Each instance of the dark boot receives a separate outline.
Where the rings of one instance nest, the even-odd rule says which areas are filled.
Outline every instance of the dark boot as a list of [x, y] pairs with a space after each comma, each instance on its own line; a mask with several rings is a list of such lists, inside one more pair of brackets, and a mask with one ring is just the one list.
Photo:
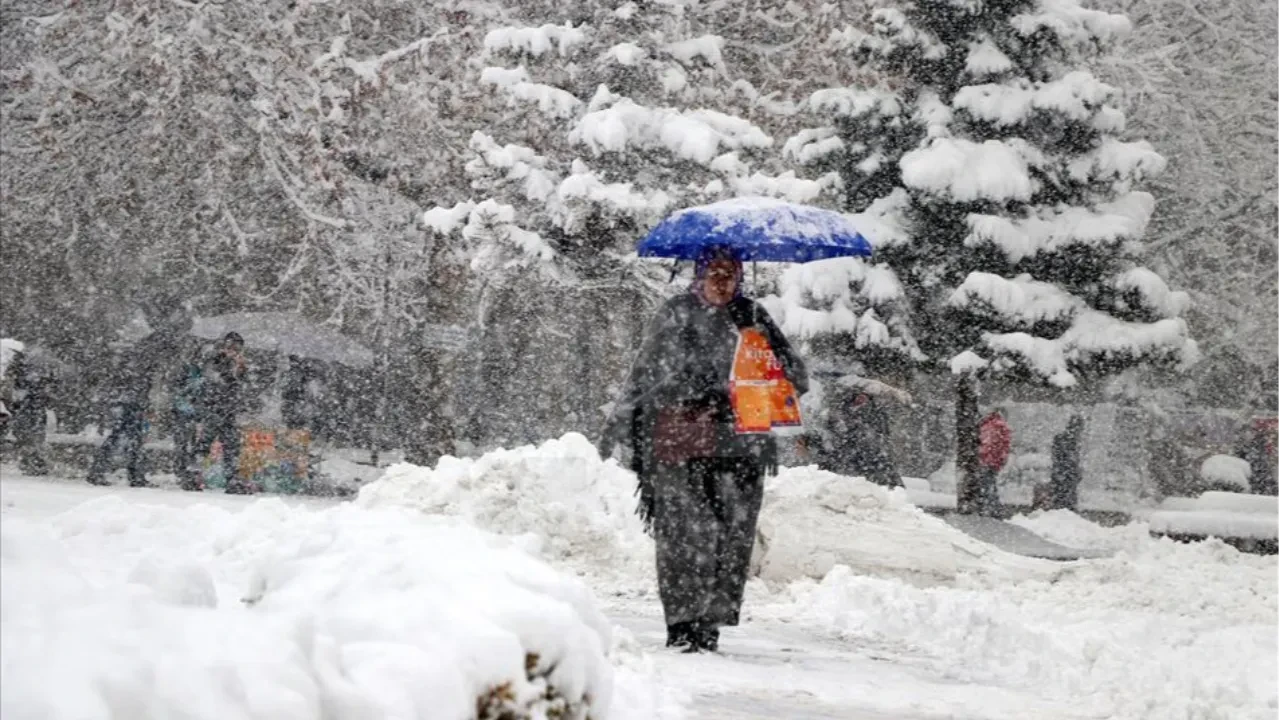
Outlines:
[[104, 476], [98, 475], [91, 475], [85, 479], [89, 484], [97, 486], [110, 486], [111, 484]]
[[691, 632], [694, 649], [689, 652], [714, 652], [718, 651], [719, 630], [716, 626], [704, 623], [696, 623]]
[[194, 477], [186, 477], [180, 481], [179, 486], [184, 491], [198, 492], [204, 490], [203, 482]]
[[684, 652], [695, 652], [694, 648], [693, 623], [685, 622], [669, 624], [666, 646], [678, 649]]
[[253, 494], [257, 491], [249, 482], [236, 479], [227, 482], [224, 492], [227, 494]]
[[134, 477], [129, 480], [128, 485], [134, 488], [154, 488], [158, 486], [151, 482], [144, 477]]

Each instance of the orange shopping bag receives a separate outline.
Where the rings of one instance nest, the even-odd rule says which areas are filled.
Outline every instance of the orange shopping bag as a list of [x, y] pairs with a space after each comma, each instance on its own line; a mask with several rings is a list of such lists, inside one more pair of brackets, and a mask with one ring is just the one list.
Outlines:
[[730, 381], [730, 399], [735, 418], [735, 431], [740, 434], [767, 433], [801, 428], [801, 420], [799, 404], [794, 387], [787, 379], [765, 335], [756, 328], [741, 329]]

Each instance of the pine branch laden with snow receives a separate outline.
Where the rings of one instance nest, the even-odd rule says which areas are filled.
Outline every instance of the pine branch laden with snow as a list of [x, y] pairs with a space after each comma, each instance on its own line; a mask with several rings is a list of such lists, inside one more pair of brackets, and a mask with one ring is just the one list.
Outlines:
[[837, 177], [801, 178], [792, 173], [770, 174], [755, 166], [773, 147], [773, 138], [754, 123], [731, 112], [733, 97], [724, 37], [700, 31], [696, 8], [628, 4], [609, 10], [595, 7], [590, 21], [549, 12], [538, 27], [512, 24], [490, 30], [485, 37], [477, 84], [489, 92], [495, 121], [471, 140], [474, 156], [467, 166], [474, 200], [490, 199], [515, 209], [515, 225], [544, 239], [556, 251], [556, 260], [588, 274], [603, 272], [629, 251], [644, 231], [672, 210], [742, 194], [764, 195], [798, 201], [814, 200], [839, 182]]
[[[811, 109], [826, 112], [834, 124], [805, 130], [783, 146], [788, 158], [801, 165], [821, 167], [832, 159], [844, 164], [845, 194], [888, 181], [866, 205], [879, 208], [876, 219], [893, 241], [877, 245], [878, 257], [900, 280], [920, 347], [933, 363], [948, 363], [956, 372], [1007, 373], [1064, 387], [1140, 364], [1183, 368], [1199, 356], [1182, 317], [1189, 305], [1188, 294], [1175, 291], [1139, 261], [1144, 234], [1155, 210], [1155, 197], [1137, 188], [1166, 169], [1166, 161], [1147, 141], [1120, 139], [1126, 120], [1118, 105], [1121, 89], [1097, 79], [1082, 63], [1129, 32], [1125, 17], [1082, 8], [1073, 0], [1040, 0], [1005, 4], [913, 3], [873, 11], [870, 33], [848, 33], [842, 38], [853, 56], [863, 58], [884, 77], [902, 80], [895, 90], [832, 89], [813, 94]], [[847, 118], [878, 120], [879, 136], [870, 141], [837, 124]], [[821, 303], [822, 293], [792, 294], [798, 303]], [[892, 133], [882, 132], [887, 117], [904, 125]], [[858, 158], [875, 160], [863, 167], [849, 167]], [[822, 289], [822, 279], [808, 278], [809, 284]]]

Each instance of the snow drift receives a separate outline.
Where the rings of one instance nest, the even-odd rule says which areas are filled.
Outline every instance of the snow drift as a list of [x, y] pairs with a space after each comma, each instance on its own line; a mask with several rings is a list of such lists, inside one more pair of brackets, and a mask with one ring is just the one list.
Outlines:
[[571, 433], [540, 445], [496, 450], [477, 458], [443, 457], [434, 469], [402, 463], [389, 468], [383, 478], [362, 488], [356, 503], [365, 507], [408, 507], [425, 513], [459, 516], [495, 533], [524, 536], [529, 548], [539, 550], [550, 559], [567, 562], [578, 569], [650, 581], [653, 571], [653, 548], [635, 511], [636, 476], [613, 461], [602, 461], [593, 445], [583, 435]]
[[1217, 541], [1187, 545], [1149, 538], [1142, 522], [1119, 528], [1101, 528], [1065, 510], [1014, 519], [1016, 523], [1058, 541], [1119, 550], [1114, 557], [1063, 564], [1051, 577], [1012, 580], [979, 573], [964, 574], [956, 585], [921, 588], [838, 564], [819, 582], [798, 582], [787, 588], [793, 603], [767, 607], [766, 614], [824, 626], [855, 642], [914, 647], [936, 659], [937, 666], [959, 672], [963, 681], [995, 680], [1057, 699], [1076, 701], [1087, 716], [1161, 720], [1218, 720], [1274, 717], [1277, 702], [1276, 571], [1273, 559], [1242, 554]]
[[1055, 563], [1009, 554], [975, 539], [913, 505], [904, 489], [889, 490], [858, 478], [842, 476], [812, 467], [786, 468], [766, 485], [766, 496], [760, 524], [762, 552], [760, 577], [774, 582], [806, 577], [821, 578], [838, 565], [848, 566], [863, 574], [904, 579], [916, 583], [952, 582], [963, 573], [981, 573], [1009, 579], [1046, 576], [1056, 569]]
[[[584, 585], [549, 568], [505, 540], [448, 519], [427, 519], [413, 513], [342, 506], [318, 512], [290, 508], [278, 500], [260, 501], [239, 514], [204, 505], [182, 508], [143, 506], [108, 497], [86, 503], [44, 524], [6, 517], [2, 543], [3, 713], [4, 717], [94, 718], [443, 718], [618, 717], [609, 712], [615, 679], [608, 660], [612, 632]], [[626, 679], [622, 693], [632, 704], [648, 696], [641, 685]]]

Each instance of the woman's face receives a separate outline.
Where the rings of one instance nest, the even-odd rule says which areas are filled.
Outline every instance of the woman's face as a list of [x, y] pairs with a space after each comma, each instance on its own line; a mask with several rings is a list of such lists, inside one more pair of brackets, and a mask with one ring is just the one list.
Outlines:
[[735, 296], [738, 286], [738, 278], [737, 265], [730, 259], [716, 259], [709, 264], [703, 279], [703, 296], [708, 303], [717, 306], [727, 305]]

